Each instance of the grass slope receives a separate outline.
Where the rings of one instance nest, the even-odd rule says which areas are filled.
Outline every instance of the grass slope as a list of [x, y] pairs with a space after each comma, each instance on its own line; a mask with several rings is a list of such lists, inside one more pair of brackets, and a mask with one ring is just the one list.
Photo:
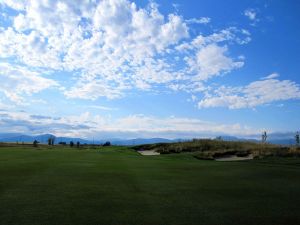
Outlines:
[[150, 150], [158, 152], [162, 154], [178, 153], [187, 152], [194, 152], [196, 157], [200, 159], [214, 159], [215, 157], [219, 157], [223, 155], [240, 155], [240, 156], [252, 154], [256, 157], [274, 156], [287, 157], [300, 157], [300, 147], [292, 146], [283, 146], [265, 143], [266, 144], [252, 142], [242, 141], [229, 141], [206, 139], [194, 139], [190, 141], [171, 143], [160, 143], [140, 145], [132, 147], [137, 150]]
[[68, 147], [40, 147], [41, 151], [31, 147], [1, 147], [0, 152], [0, 224], [7, 225], [113, 225], [185, 225], [214, 224], [219, 225], [246, 224], [265, 225], [300, 224], [300, 159], [281, 159], [275, 158], [242, 162], [221, 162], [197, 160], [189, 154], [174, 154], [149, 157], [141, 156], [132, 150], [122, 147], [111, 147], [93, 150], [72, 150]]

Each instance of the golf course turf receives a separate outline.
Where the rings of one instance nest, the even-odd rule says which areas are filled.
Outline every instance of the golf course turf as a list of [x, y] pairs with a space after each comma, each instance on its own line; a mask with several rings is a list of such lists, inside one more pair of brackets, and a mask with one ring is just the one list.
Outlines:
[[220, 162], [195, 159], [192, 154], [187, 153], [152, 156], [143, 156], [126, 147], [101, 147], [94, 149], [80, 149], [67, 147], [32, 147], [19, 145], [19, 147], [0, 147], [0, 225], [137, 225], [230, 225], [234, 224], [243, 225], [273, 225], [300, 224], [300, 158], [271, 158], [239, 162]]

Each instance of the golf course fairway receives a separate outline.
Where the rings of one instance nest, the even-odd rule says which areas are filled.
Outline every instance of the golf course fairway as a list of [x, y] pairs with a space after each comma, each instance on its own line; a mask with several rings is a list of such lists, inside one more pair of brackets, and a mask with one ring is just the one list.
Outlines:
[[245, 225], [275, 225], [300, 224], [300, 158], [270, 158], [236, 162], [220, 162], [196, 159], [192, 154], [183, 153], [152, 156], [143, 156], [128, 147], [101, 147], [93, 149], [79, 149], [67, 147], [25, 147], [20, 145], [20, 147], [0, 147], [0, 225], [161, 225], [230, 225], [234, 224]]

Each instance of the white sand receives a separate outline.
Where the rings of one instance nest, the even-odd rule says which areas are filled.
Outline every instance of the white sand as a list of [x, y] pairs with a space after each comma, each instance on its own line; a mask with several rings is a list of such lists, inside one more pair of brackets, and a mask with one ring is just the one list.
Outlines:
[[161, 154], [152, 150], [147, 150], [145, 151], [138, 151], [141, 155], [150, 156], [156, 155], [160, 155]]
[[239, 161], [248, 160], [252, 160], [254, 158], [252, 154], [249, 155], [244, 157], [239, 157], [235, 155], [223, 157], [217, 158], [214, 159], [217, 161]]

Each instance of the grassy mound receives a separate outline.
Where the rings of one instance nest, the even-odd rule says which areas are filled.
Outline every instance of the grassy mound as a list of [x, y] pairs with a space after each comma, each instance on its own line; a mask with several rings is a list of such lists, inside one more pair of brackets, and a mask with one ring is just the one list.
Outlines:
[[195, 156], [200, 159], [213, 159], [217, 157], [228, 156], [226, 155], [246, 156], [252, 154], [256, 157], [276, 156], [289, 157], [300, 157], [300, 148], [292, 147], [285, 147], [277, 145], [269, 144], [264, 144], [252, 142], [240, 141], [228, 141], [205, 139], [193, 139], [195, 140], [185, 142], [171, 143], [165, 143], [151, 144], [135, 146], [134, 149], [137, 150], [152, 150], [158, 152], [162, 154], [179, 153], [184, 152], [193, 152]]

